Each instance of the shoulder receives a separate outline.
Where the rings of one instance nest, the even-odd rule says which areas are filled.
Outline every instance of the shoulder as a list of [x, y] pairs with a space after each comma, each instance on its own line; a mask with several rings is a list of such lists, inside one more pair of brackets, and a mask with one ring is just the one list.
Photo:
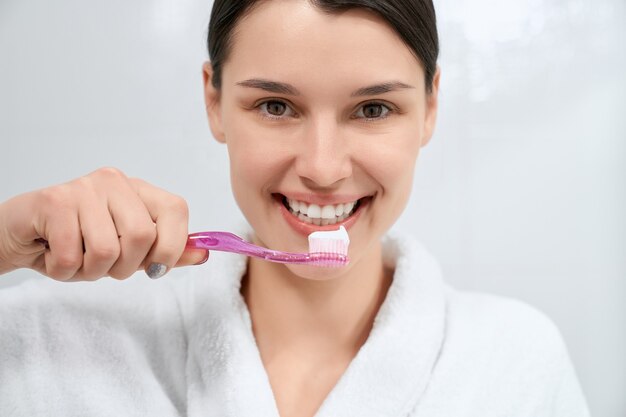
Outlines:
[[484, 337], [503, 336], [511, 338], [541, 338], [547, 343], [556, 343], [560, 337], [560, 333], [556, 324], [545, 312], [530, 304], [521, 300], [505, 296], [482, 292], [458, 290], [446, 285], [445, 289], [447, 304], [447, 311], [451, 321], [450, 325], [460, 324], [465, 329], [481, 333]]
[[573, 371], [568, 351], [561, 333], [555, 322], [544, 312], [526, 302], [505, 296], [478, 292], [456, 290], [446, 285], [447, 302], [446, 335], [442, 352], [443, 366], [458, 366], [466, 370], [472, 370], [482, 375], [490, 375], [494, 378], [490, 383], [502, 384], [530, 390], [539, 390], [555, 386], [564, 373], [569, 373]]
[[553, 320], [541, 310], [523, 301], [500, 295], [454, 289], [446, 285], [446, 325], [444, 341], [432, 375], [429, 394], [422, 405], [422, 410], [450, 409], [450, 415], [461, 414], [470, 401], [481, 412], [476, 415], [489, 416], [502, 415], [569, 416], [588, 416], [585, 400], [561, 333]]
[[482, 371], [491, 370], [501, 382], [515, 383], [517, 377], [540, 384], [559, 376], [571, 365], [568, 350], [561, 333], [555, 322], [542, 310], [524, 301], [501, 295], [452, 289], [446, 286], [446, 306], [447, 310], [445, 340], [443, 350], [452, 364], [457, 361], [467, 361], [464, 367], [477, 368]]

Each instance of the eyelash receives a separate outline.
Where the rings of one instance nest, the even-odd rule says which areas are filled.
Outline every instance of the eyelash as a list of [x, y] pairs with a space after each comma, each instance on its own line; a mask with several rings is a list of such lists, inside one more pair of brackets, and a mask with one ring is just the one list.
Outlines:
[[383, 120], [387, 118], [392, 114], [396, 113], [397, 109], [394, 108], [389, 104], [377, 101], [373, 101], [367, 102], [359, 106], [359, 111], [363, 111], [363, 107], [370, 105], [381, 106], [386, 109], [386, 113], [378, 117], [374, 118], [361, 117], [357, 118], [367, 123], [375, 122]]
[[285, 116], [278, 116], [272, 115], [266, 112], [264, 112], [259, 108], [265, 104], [276, 102], [284, 104], [285, 106], [293, 111], [288, 103], [282, 100], [276, 99], [270, 99], [268, 100], [263, 101], [255, 106], [256, 109], [258, 109], [258, 114], [259, 114], [261, 118], [265, 119], [274, 120], [274, 121], [279, 120], [286, 118]]
[[[387, 111], [384, 115], [376, 118], [356, 118], [368, 123], [384, 120], [392, 114], [399, 112], [395, 107], [389, 104], [377, 101], [362, 103], [359, 110], [368, 105], [379, 105], [384, 107]], [[286, 101], [279, 99], [268, 99], [257, 104], [254, 108], [258, 109], [258, 113], [261, 118], [266, 120], [279, 121], [289, 116], [275, 116], [261, 110], [260, 107], [264, 105], [269, 103], [276, 102], [284, 104], [285, 106], [293, 111], [292, 107]]]

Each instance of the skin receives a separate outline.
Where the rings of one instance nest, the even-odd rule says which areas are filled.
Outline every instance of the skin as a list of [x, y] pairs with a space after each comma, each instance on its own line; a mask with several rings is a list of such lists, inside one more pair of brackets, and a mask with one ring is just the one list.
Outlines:
[[[147, 269], [152, 262], [164, 264], [168, 267], [192, 265], [207, 259], [208, 253], [204, 250], [185, 249], [187, 237], [188, 208], [184, 199], [137, 178], [130, 178], [116, 168], [105, 167], [71, 181], [18, 195], [0, 204], [0, 275], [19, 268], [29, 268], [58, 281], [93, 281], [106, 276], [121, 280], [130, 277], [138, 270]], [[36, 240], [41, 238], [47, 240], [48, 247]]]
[[[431, 94], [426, 94], [423, 66], [384, 20], [371, 12], [357, 9], [340, 14], [325, 14], [304, 1], [277, 0], [260, 4], [238, 24], [230, 54], [223, 68], [221, 90], [211, 86], [212, 69], [209, 61], [203, 65], [206, 108], [212, 133], [217, 140], [227, 145], [231, 167], [231, 184], [236, 201], [254, 230], [255, 243], [275, 249], [297, 252], [308, 252], [307, 238], [290, 227], [281, 214], [272, 194], [302, 192], [322, 196], [374, 196], [350, 230], [349, 266], [334, 269], [277, 264], [250, 259], [241, 290], [251, 315], [255, 337], [282, 417], [313, 415], [366, 339], [375, 316], [391, 283], [393, 271], [382, 265], [380, 238], [400, 216], [409, 198], [415, 165], [420, 149], [430, 141], [435, 124], [440, 73], [437, 69]], [[251, 79], [260, 79], [289, 84], [299, 92], [296, 96], [240, 84]], [[374, 95], [354, 97], [352, 93], [364, 87], [389, 82], [400, 82], [411, 87]], [[392, 111], [385, 116], [365, 120], [363, 115], [383, 109], [373, 103], [382, 103]], [[273, 99], [271, 106], [262, 103]]]

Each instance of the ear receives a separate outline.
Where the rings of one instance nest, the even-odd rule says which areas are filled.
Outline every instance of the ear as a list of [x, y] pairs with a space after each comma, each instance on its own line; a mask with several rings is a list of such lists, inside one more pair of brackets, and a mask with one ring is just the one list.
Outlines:
[[426, 105], [425, 122], [423, 136], [421, 146], [422, 147], [428, 144], [433, 135], [436, 123], [438, 107], [438, 97], [440, 80], [441, 70], [439, 66], [437, 65], [435, 74], [433, 78], [433, 85], [432, 92], [426, 96]]
[[210, 61], [206, 61], [203, 65], [203, 74], [204, 94], [206, 110], [210, 128], [213, 136], [218, 142], [225, 143], [225, 136], [222, 127], [220, 100], [220, 91], [215, 88], [212, 83], [213, 69]]

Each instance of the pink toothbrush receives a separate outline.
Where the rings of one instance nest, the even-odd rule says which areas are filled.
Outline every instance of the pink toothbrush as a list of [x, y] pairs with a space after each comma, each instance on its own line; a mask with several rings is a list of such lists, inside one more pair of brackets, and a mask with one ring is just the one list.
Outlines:
[[278, 263], [303, 264], [328, 267], [339, 267], [349, 264], [347, 254], [349, 239], [344, 227], [340, 226], [340, 230], [334, 231], [315, 232], [309, 235], [309, 253], [293, 253], [276, 251], [257, 246], [244, 240], [235, 234], [219, 231], [194, 233], [189, 235], [187, 243], [187, 248], [198, 248], [236, 253], [259, 258]]

